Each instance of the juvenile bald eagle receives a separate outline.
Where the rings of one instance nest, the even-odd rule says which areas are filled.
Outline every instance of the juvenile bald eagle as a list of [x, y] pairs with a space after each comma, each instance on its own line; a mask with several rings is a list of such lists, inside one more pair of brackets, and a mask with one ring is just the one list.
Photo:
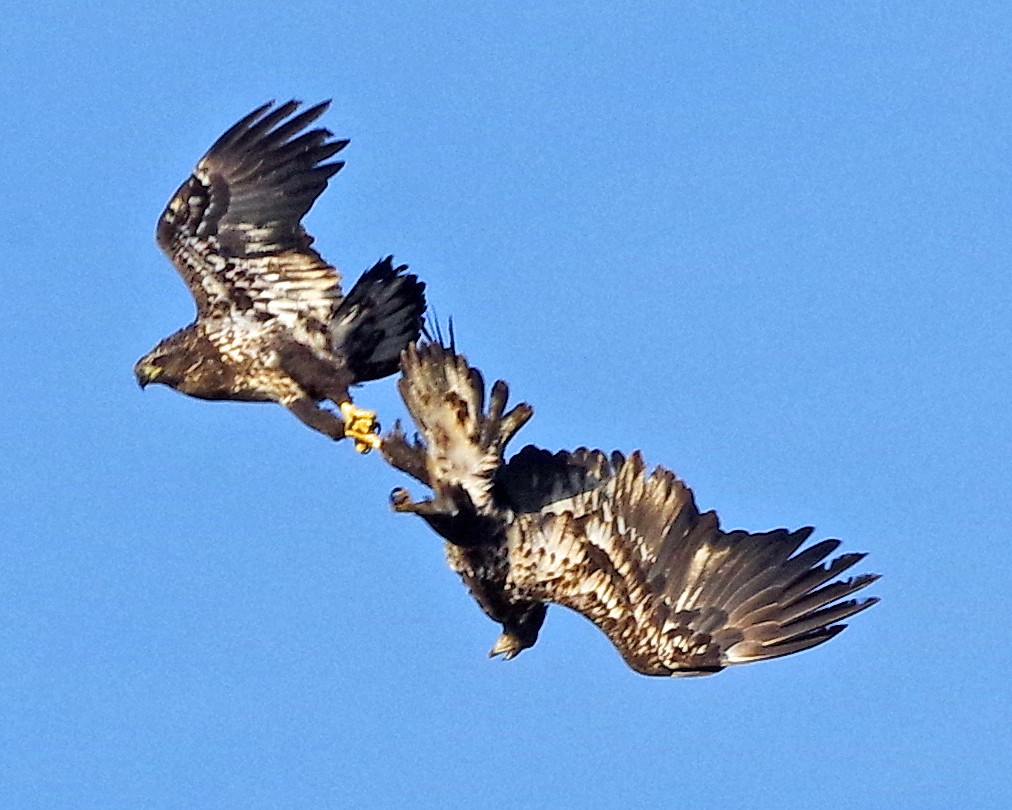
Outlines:
[[715, 673], [728, 666], [779, 657], [819, 645], [846, 628], [840, 622], [878, 601], [845, 599], [879, 578], [873, 574], [835, 579], [866, 555], [849, 553], [822, 564], [839, 547], [839, 540], [824, 540], [799, 551], [813, 529], [723, 532], [714, 512], [699, 513], [690, 488], [662, 466], [648, 472], [638, 452], [627, 456], [583, 449], [552, 454], [529, 445], [504, 463], [504, 447], [534, 413], [525, 403], [506, 411], [508, 390], [504, 381], [494, 383], [486, 410], [483, 376], [451, 348], [432, 343], [404, 351], [399, 389], [420, 434], [410, 443], [398, 426], [385, 438], [381, 452], [390, 463], [432, 488], [433, 498], [415, 503], [403, 488], [391, 495], [395, 510], [420, 514], [444, 540], [448, 560], [487, 615], [504, 628], [490, 653], [510, 659], [535, 643], [549, 603], [561, 604], [585, 616], [606, 634], [630, 667], [645, 675], [683, 676]]
[[[193, 397], [216, 400], [269, 401], [281, 403], [304, 423], [334, 439], [352, 437], [361, 452], [379, 445], [373, 413], [352, 406], [348, 388], [354, 384], [394, 374], [401, 350], [419, 335], [425, 306], [424, 284], [388, 257], [366, 272], [343, 298], [339, 272], [312, 248], [312, 239], [300, 222], [344, 162], [328, 160], [347, 145], [348, 140], [334, 140], [328, 129], [305, 129], [329, 107], [327, 101], [295, 114], [301, 102], [290, 101], [278, 107], [269, 102], [250, 113], [219, 137], [169, 202], [157, 225], [157, 242], [176, 267], [195, 299], [197, 311], [195, 322], [162, 341], [134, 366], [138, 384], [163, 383]], [[318, 403], [328, 399], [340, 408], [344, 421]]]

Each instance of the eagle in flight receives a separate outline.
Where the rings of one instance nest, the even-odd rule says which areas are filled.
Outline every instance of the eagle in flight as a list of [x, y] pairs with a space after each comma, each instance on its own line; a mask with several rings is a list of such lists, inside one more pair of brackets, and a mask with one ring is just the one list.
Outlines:
[[824, 540], [799, 551], [814, 530], [723, 531], [714, 512], [699, 513], [690, 488], [662, 466], [649, 472], [638, 451], [626, 456], [585, 449], [553, 454], [529, 445], [505, 463], [504, 447], [534, 413], [525, 403], [507, 410], [508, 387], [501, 379], [493, 385], [486, 408], [484, 377], [454, 350], [452, 338], [448, 347], [437, 341], [405, 349], [399, 391], [420, 433], [411, 441], [397, 425], [384, 439], [381, 450], [387, 461], [432, 489], [432, 498], [415, 503], [403, 488], [390, 495], [395, 511], [418, 513], [444, 539], [448, 560], [485, 613], [504, 629], [489, 653], [510, 659], [535, 643], [551, 602], [584, 615], [605, 633], [631, 668], [645, 675], [679, 676], [713, 674], [731, 665], [776, 658], [818, 646], [845, 629], [842, 621], [876, 603], [878, 598], [846, 598], [877, 580], [876, 574], [837, 578], [866, 555], [847, 553], [825, 562], [838, 548], [839, 540]]
[[[328, 101], [298, 112], [300, 102], [293, 100], [275, 107], [273, 101], [259, 107], [226, 131], [211, 147], [167, 205], [157, 225], [157, 241], [182, 276], [196, 301], [196, 321], [165, 339], [136, 363], [135, 374], [141, 387], [156, 381], [201, 399], [279, 402], [307, 425], [335, 440], [350, 436], [361, 453], [380, 445], [374, 413], [353, 407], [348, 387], [395, 373], [401, 351], [420, 334], [425, 307], [424, 284], [388, 257], [363, 274], [347, 295], [342, 297], [339, 271], [322, 259], [300, 222], [344, 162], [329, 160], [348, 144], [323, 128], [306, 129], [330, 106]], [[326, 399], [339, 407], [342, 418], [319, 404]]]

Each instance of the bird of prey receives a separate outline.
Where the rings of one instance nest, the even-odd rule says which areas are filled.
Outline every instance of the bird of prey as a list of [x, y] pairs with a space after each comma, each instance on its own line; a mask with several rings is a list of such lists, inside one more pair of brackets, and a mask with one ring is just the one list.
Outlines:
[[585, 449], [554, 454], [528, 445], [506, 463], [504, 447], [534, 413], [525, 403], [507, 410], [508, 388], [501, 379], [493, 385], [486, 408], [484, 378], [449, 344], [409, 345], [403, 356], [399, 390], [419, 432], [411, 441], [398, 426], [385, 437], [381, 451], [389, 463], [431, 488], [432, 498], [415, 503], [403, 488], [390, 496], [395, 510], [419, 514], [444, 539], [448, 560], [485, 613], [504, 629], [489, 654], [510, 659], [536, 642], [550, 602], [576, 610], [602, 629], [631, 668], [644, 675], [679, 676], [712, 674], [732, 665], [772, 659], [818, 646], [846, 628], [841, 622], [878, 601], [846, 598], [878, 579], [873, 573], [837, 579], [866, 555], [849, 553], [823, 563], [839, 547], [839, 540], [824, 540], [799, 551], [813, 530], [723, 531], [714, 512], [699, 513], [691, 489], [662, 466], [649, 472], [638, 451], [626, 456]]
[[[275, 107], [273, 101], [260, 106], [225, 132], [211, 147], [167, 205], [157, 225], [157, 241], [181, 275], [196, 301], [196, 321], [165, 339], [136, 363], [135, 374], [141, 387], [156, 381], [201, 399], [279, 402], [311, 428], [336, 439], [351, 437], [361, 453], [380, 445], [374, 414], [351, 405], [349, 386], [394, 374], [403, 348], [419, 336], [425, 307], [424, 284], [388, 257], [363, 274], [347, 295], [342, 297], [339, 271], [322, 259], [300, 221], [344, 163], [329, 160], [348, 144], [323, 128], [306, 129], [330, 106], [328, 101], [298, 112], [300, 102], [294, 100]], [[327, 399], [339, 407], [342, 418], [319, 404]]]

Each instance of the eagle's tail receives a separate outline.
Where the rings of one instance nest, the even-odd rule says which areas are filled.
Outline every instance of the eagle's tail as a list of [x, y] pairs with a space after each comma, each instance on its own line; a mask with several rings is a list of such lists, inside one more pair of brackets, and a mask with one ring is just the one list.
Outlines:
[[534, 414], [530, 406], [522, 403], [507, 411], [508, 387], [502, 380], [494, 382], [486, 404], [485, 382], [480, 372], [468, 364], [466, 358], [438, 341], [409, 346], [402, 356], [402, 377], [398, 382], [399, 391], [419, 431], [420, 447], [424, 447], [429, 466], [440, 470], [440, 483], [446, 487], [461, 486], [479, 509], [489, 502], [494, 473], [502, 463], [502, 453], [507, 443]]
[[362, 275], [339, 305], [330, 329], [333, 349], [345, 358], [356, 382], [375, 380], [397, 372], [401, 350], [420, 336], [426, 305], [423, 283], [415, 275], [405, 273], [407, 265], [392, 266], [392, 257], [387, 256]]

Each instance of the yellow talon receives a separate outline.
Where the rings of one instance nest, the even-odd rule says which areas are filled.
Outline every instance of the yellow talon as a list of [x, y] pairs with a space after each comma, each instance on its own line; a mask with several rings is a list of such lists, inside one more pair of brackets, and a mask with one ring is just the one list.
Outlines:
[[375, 412], [359, 409], [349, 402], [342, 402], [339, 406], [345, 426], [345, 436], [354, 440], [354, 446], [356, 451], [364, 454], [381, 446], [382, 442], [378, 434], [378, 426]]

